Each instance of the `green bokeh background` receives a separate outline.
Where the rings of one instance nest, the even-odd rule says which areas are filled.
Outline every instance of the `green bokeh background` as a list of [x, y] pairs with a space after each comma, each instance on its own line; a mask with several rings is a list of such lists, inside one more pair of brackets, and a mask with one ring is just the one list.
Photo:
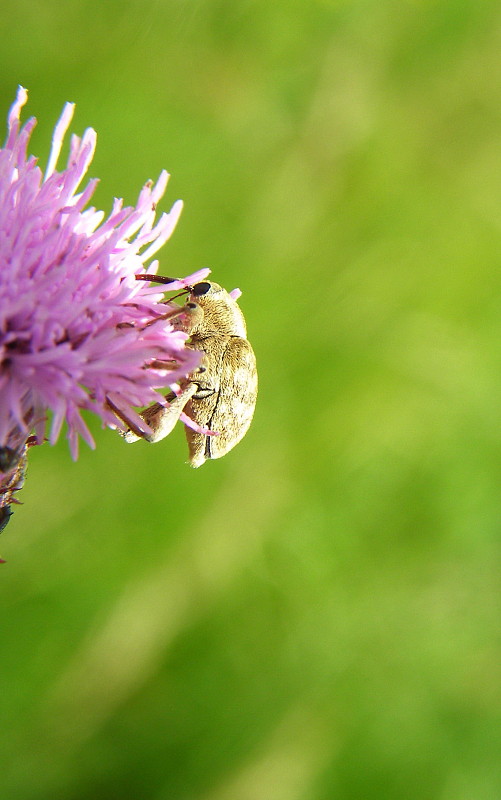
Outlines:
[[46, 161], [53, 126], [66, 99], [78, 103], [72, 130], [80, 134], [89, 124], [99, 132], [92, 175], [101, 177], [95, 204], [109, 211], [113, 195], [133, 203], [143, 182], [166, 167], [172, 174], [164, 209], [180, 196], [186, 206], [174, 236], [160, 254], [162, 273], [184, 275], [203, 265], [228, 289], [239, 286], [260, 373], [260, 395], [254, 423], [245, 440], [224, 459], [191, 471], [181, 428], [162, 444], [129, 446], [91, 421], [98, 446], [71, 463], [66, 442], [32, 450], [23, 501], [1, 539], [0, 610], [0, 767], [2, 800], [491, 800], [501, 797], [501, 429], [501, 6], [488, 0], [245, 0], [3, 1], [0, 19], [0, 100], [3, 119], [20, 82], [31, 90], [28, 111], [40, 119], [30, 150]]

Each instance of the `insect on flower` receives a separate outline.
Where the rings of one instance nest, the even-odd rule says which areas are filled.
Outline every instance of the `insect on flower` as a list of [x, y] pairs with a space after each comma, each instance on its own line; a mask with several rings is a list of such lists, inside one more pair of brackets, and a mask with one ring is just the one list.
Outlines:
[[[229, 293], [217, 283], [204, 280], [184, 289], [190, 295], [184, 306], [179, 307], [168, 301], [169, 310], [162, 318], [173, 320], [174, 326], [190, 335], [186, 347], [202, 353], [201, 363], [180, 384], [179, 393], [172, 393], [165, 398], [167, 405], [156, 403], [140, 414], [152, 432], [128, 431], [123, 435], [127, 442], [138, 441], [140, 437], [150, 442], [157, 442], [169, 434], [179, 419], [185, 423], [190, 462], [193, 467], [199, 467], [207, 460], [222, 457], [240, 441], [248, 430], [253, 416], [257, 394], [257, 376], [255, 355], [247, 337], [245, 319], [236, 301], [240, 294], [239, 289]], [[151, 275], [136, 275], [137, 279], [171, 284], [174, 279]]]

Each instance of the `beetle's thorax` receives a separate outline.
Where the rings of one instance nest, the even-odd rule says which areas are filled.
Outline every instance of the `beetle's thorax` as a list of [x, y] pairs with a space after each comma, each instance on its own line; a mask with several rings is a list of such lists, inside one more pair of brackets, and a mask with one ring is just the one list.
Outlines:
[[199, 305], [203, 312], [203, 316], [196, 320], [195, 324], [190, 331], [190, 335], [205, 337], [219, 335], [231, 335], [246, 338], [246, 324], [242, 313], [236, 301], [219, 285], [211, 282], [210, 291], [202, 295], [191, 294], [189, 300]]

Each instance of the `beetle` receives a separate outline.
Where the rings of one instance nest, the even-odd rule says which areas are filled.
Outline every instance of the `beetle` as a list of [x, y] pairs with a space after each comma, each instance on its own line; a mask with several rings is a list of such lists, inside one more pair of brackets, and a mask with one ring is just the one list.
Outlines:
[[[189, 451], [189, 462], [194, 467], [200, 467], [206, 460], [221, 458], [243, 438], [251, 423], [256, 403], [258, 383], [255, 354], [248, 340], [244, 316], [235, 298], [216, 282], [202, 281], [190, 287], [188, 301], [181, 308], [174, 324], [190, 335], [186, 347], [202, 352], [200, 366], [191, 372], [180, 386], [180, 393], [166, 396], [167, 405], [155, 403], [140, 414], [154, 433], [150, 434], [129, 430], [122, 434], [127, 442], [138, 441], [141, 437], [150, 442], [160, 441], [172, 431], [183, 411], [192, 419], [198, 430], [185, 427]], [[174, 279], [158, 276], [135, 275], [137, 279], [169, 283]]]

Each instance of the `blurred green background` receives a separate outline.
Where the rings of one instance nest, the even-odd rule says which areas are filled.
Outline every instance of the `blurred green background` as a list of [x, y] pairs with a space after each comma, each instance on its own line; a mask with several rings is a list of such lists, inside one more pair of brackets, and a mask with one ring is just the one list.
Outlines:
[[493, 800], [501, 797], [501, 5], [490, 0], [254, 0], [68, 0], [3, 0], [0, 19], [0, 113], [4, 119], [19, 82], [31, 91], [27, 111], [40, 119], [30, 150], [46, 162], [52, 129], [66, 99], [78, 103], [72, 131], [95, 127], [99, 146], [90, 174], [101, 178], [95, 204], [109, 211], [113, 195], [134, 202], [142, 184], [165, 167], [173, 174], [163, 208], [181, 196], [186, 204], [178, 229], [160, 254], [162, 273], [184, 275], [204, 265], [228, 289], [239, 286], [260, 373], [260, 395], [254, 422], [245, 440], [224, 459], [191, 471], [181, 427], [163, 444], [126, 446], [117, 436], [94, 425], [97, 452], [82, 446], [79, 462], [72, 464], [65, 441], [32, 451], [23, 502], [0, 540], [0, 686], [0, 767], [2, 800], [372, 800]]

